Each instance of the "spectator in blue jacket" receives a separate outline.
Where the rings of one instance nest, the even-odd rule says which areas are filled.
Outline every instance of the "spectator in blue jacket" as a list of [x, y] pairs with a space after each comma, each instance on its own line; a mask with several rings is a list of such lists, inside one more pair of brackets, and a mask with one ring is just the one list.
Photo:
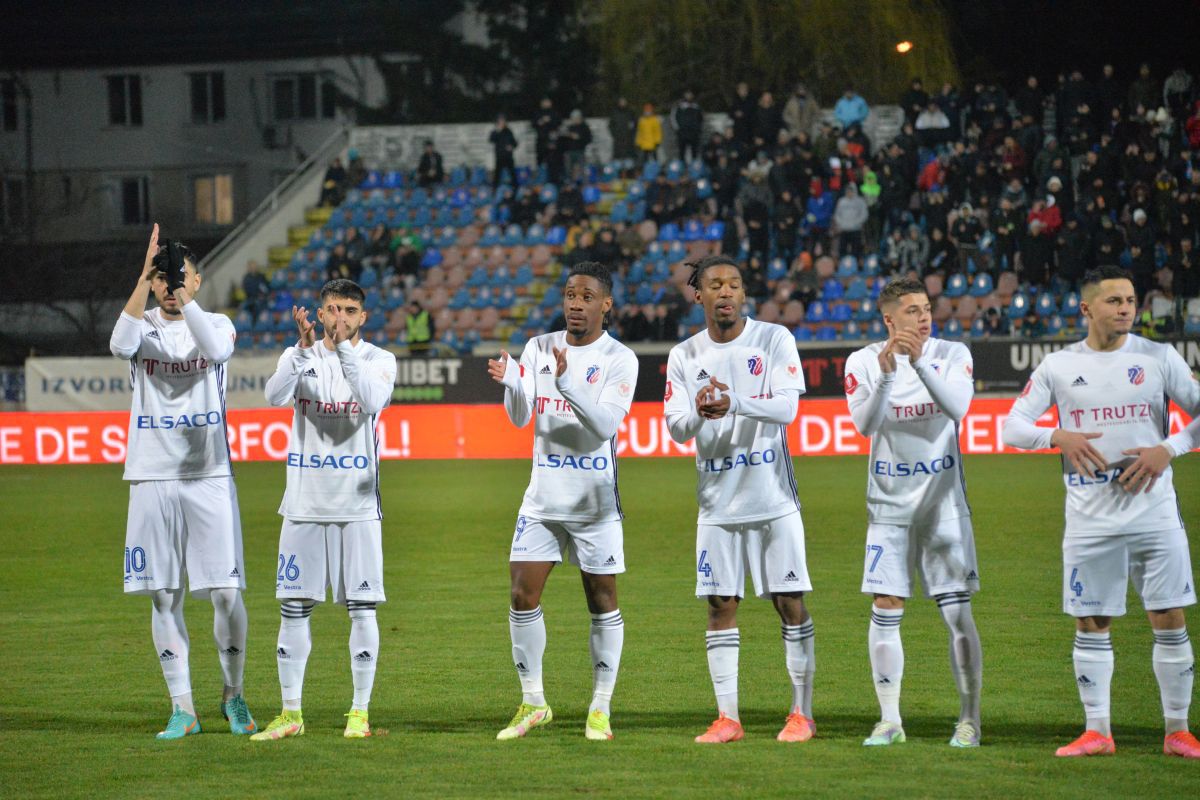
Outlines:
[[831, 222], [835, 205], [835, 199], [832, 193], [825, 191], [822, 181], [818, 178], [813, 178], [810, 183], [810, 195], [806, 203], [805, 214], [801, 229], [805, 239], [805, 249], [810, 249], [819, 242], [824, 242]]
[[869, 113], [869, 107], [866, 101], [854, 91], [853, 86], [847, 86], [842, 97], [835, 103], [834, 116], [844, 130], [854, 123], [862, 124], [866, 119]]

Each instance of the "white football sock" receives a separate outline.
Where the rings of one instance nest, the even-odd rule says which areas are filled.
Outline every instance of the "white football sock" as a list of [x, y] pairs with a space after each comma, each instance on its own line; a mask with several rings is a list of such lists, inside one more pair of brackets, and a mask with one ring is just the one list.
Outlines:
[[536, 706], [546, 705], [542, 680], [542, 661], [546, 643], [546, 632], [542, 610], [540, 606], [528, 611], [517, 611], [510, 608], [509, 617], [513, 659], [521, 683], [524, 703]]
[[794, 626], [783, 624], [781, 630], [785, 651], [785, 662], [793, 687], [792, 709], [797, 709], [805, 716], [811, 718], [811, 682], [814, 665], [809, 664], [812, 648], [814, 633], [813, 623], [811, 618], [801, 624]]
[[737, 628], [706, 632], [707, 659], [718, 707], [720, 713], [733, 720], [739, 720], [738, 707], [738, 660], [740, 644], [740, 634]]
[[606, 714], [611, 713], [610, 706], [617, 678], [623, 645], [624, 631], [623, 617], [618, 609], [611, 612], [592, 615], [589, 639], [589, 646], [594, 672], [594, 695], [588, 712], [599, 710]]
[[301, 710], [305, 666], [311, 650], [311, 631], [309, 618], [315, 604], [310, 600], [286, 600], [281, 602], [281, 623], [277, 644], [277, 662], [283, 709], [297, 711]]
[[213, 631], [225, 684], [223, 699], [227, 700], [234, 696], [242, 694], [248, 619], [241, 591], [229, 588], [210, 590], [210, 599], [214, 608], [214, 624]]
[[944, 621], [949, 631], [949, 650], [951, 667], [960, 698], [960, 721], [970, 721], [978, 731], [980, 727], [980, 704], [982, 681], [982, 653], [979, 635], [973, 619], [969, 593], [956, 592], [936, 596], [936, 600]]
[[155, 648], [173, 705], [178, 707], [190, 714], [195, 715], [190, 682], [189, 657], [189, 638], [183, 616], [184, 590], [180, 589], [154, 591], [151, 595], [152, 603], [152, 637]]
[[904, 609], [883, 609], [873, 605], [868, 637], [869, 651], [875, 689], [881, 710], [881, 720], [901, 724], [899, 705], [904, 665], [904, 657], [900, 629]]
[[1154, 671], [1159, 684], [1167, 734], [1187, 729], [1187, 721], [1194, 680], [1194, 665], [1193, 650], [1185, 627], [1171, 630], [1155, 630], [1152, 655]]
[[347, 601], [347, 606], [351, 624], [349, 643], [352, 677], [354, 690], [352, 710], [367, 711], [373, 687], [379, 648], [379, 632], [376, 614], [376, 604], [372, 602]]
[[1110, 634], [1076, 632], [1073, 656], [1078, 691], [1085, 710], [1087, 729], [1095, 731], [1105, 736], [1111, 736], [1110, 717], [1110, 688], [1114, 665], [1114, 658]]

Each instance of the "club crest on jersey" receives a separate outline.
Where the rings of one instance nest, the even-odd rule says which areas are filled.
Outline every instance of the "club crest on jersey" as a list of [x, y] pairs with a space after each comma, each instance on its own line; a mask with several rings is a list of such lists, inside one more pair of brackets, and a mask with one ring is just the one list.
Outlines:
[[600, 369], [598, 365], [591, 365], [586, 371], [585, 379], [590, 384], [595, 384], [598, 380], [600, 376]]
[[666, 383], [664, 395], [664, 401], [669, 401], [673, 395], [673, 384], [669, 379]]
[[855, 376], [851, 373], [847, 373], [844, 380], [845, 392], [848, 395], [852, 395], [858, 388], [859, 384]]
[[763, 372], [765, 364], [764, 359], [760, 356], [756, 355], [751, 357], [747, 361], [747, 365], [749, 370], [752, 375], [757, 376], [761, 375]]
[[1133, 385], [1142, 385], [1145, 379], [1145, 372], [1143, 367], [1139, 366], [1128, 367], [1127, 371], [1129, 382]]

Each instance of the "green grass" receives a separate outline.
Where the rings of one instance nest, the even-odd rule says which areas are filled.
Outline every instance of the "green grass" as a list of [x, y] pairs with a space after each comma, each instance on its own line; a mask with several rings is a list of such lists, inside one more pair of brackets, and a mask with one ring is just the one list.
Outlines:
[[[264, 745], [229, 736], [216, 707], [221, 685], [207, 604], [188, 600], [193, 684], [206, 734], [173, 744], [153, 740], [169, 711], [149, 633], [149, 601], [123, 597], [120, 576], [127, 495], [117, 467], [4, 468], [0, 473], [0, 528], [6, 540], [0, 567], [0, 797], [306, 797], [588, 795], [613, 797], [1154, 796], [1194, 794], [1200, 765], [1162, 756], [1160, 706], [1150, 661], [1151, 636], [1137, 601], [1115, 627], [1114, 726], [1119, 748], [1116, 758], [1061, 761], [1052, 749], [1080, 732], [1082, 719], [1071, 667], [1072, 626], [1059, 610], [1062, 490], [1053, 456], [987, 456], [967, 459], [983, 587], [974, 604], [985, 650], [984, 748], [957, 752], [945, 746], [957, 711], [942, 623], [932, 602], [911, 602], [903, 627], [906, 658], [903, 705], [908, 744], [869, 752], [859, 745], [878, 715], [866, 654], [867, 600], [859, 593], [864, 525], [862, 457], [798, 459], [817, 632], [816, 740], [796, 747], [773, 741], [791, 699], [776, 618], [769, 604], [750, 599], [742, 609], [741, 706], [748, 737], [736, 745], [701, 748], [690, 741], [715, 715], [703, 646], [704, 608], [694, 597], [694, 473], [689, 459], [623, 461], [627, 573], [618, 581], [627, 637], [614, 707], [615, 742], [597, 746], [581, 736], [592, 680], [587, 649], [588, 618], [574, 567], [555, 571], [543, 600], [549, 637], [544, 678], [556, 721], [519, 742], [493, 741], [520, 699], [507, 633], [507, 549], [529, 462], [388, 462], [383, 467], [388, 603], [381, 607], [381, 658], [371, 710], [372, 724], [391, 734], [351, 743], [340, 735], [350, 696], [346, 614], [340, 607], [318, 607], [305, 694], [306, 737]], [[275, 464], [246, 464], [236, 471], [245, 532], [250, 632], [246, 697], [262, 725], [280, 704], [273, 651], [279, 616], [273, 590], [283, 468]], [[1200, 458], [1178, 462], [1176, 481], [1186, 520], [1200, 527]]]

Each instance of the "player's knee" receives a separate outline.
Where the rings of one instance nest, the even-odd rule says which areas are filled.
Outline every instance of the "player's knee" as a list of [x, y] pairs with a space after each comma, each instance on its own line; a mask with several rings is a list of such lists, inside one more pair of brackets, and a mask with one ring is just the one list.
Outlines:
[[713, 595], [707, 597], [708, 605], [708, 617], [710, 625], [717, 629], [732, 627], [736, 620], [738, 597], [722, 597]]
[[607, 613], [617, 609], [616, 576], [606, 575], [591, 575], [584, 573], [584, 587], [587, 604], [591, 613]]
[[807, 621], [809, 617], [803, 598], [803, 593], [777, 593], [772, 596], [773, 604], [783, 623], [791, 626], [800, 625]]
[[1185, 627], [1186, 620], [1183, 608], [1167, 608], [1169, 609], [1151, 610], [1147, 611], [1152, 627], [1158, 629], [1176, 629]]
[[523, 585], [515, 585], [511, 588], [510, 595], [510, 602], [511, 608], [517, 611], [529, 611], [535, 609], [540, 602], [540, 592]]
[[1084, 633], [1104, 633], [1108, 631], [1111, 625], [1111, 617], [1107, 616], [1089, 616], [1076, 618], [1076, 623], [1077, 631]]
[[215, 613], [220, 616], [228, 616], [233, 613], [237, 605], [239, 594], [236, 589], [215, 589], [210, 592], [210, 599], [213, 605]]
[[160, 614], [171, 614], [179, 600], [179, 592], [168, 590], [157, 590], [151, 593], [151, 598], [155, 611]]
[[903, 609], [905, 604], [904, 598], [889, 595], [875, 594], [873, 600], [873, 605], [877, 608], [888, 610], [896, 610]]

